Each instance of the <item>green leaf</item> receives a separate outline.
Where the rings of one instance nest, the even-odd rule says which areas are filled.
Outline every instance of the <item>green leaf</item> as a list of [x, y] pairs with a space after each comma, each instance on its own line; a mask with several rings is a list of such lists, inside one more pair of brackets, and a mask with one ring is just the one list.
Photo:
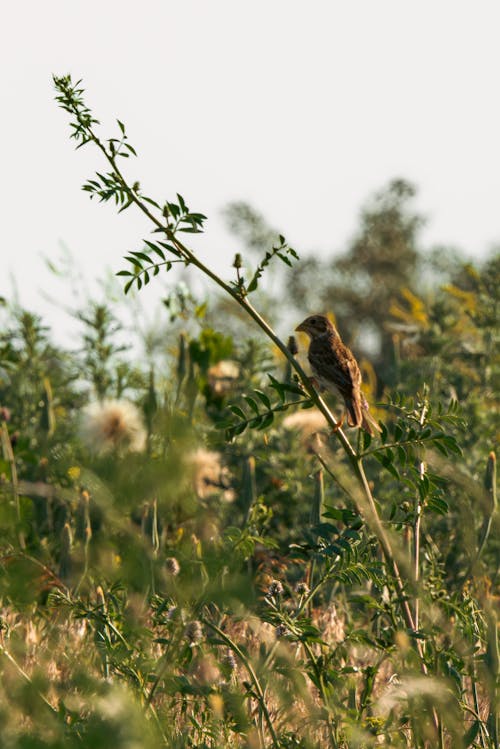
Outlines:
[[235, 415], [239, 417], [243, 420], [247, 419], [246, 415], [242, 409], [239, 406], [235, 405], [229, 405], [228, 407]]
[[151, 262], [151, 259], [146, 253], [138, 251], [135, 251], [130, 254], [137, 258], [143, 260], [148, 263]]
[[447, 456], [448, 452], [445, 446], [438, 440], [437, 440], [433, 442], [435, 448], [444, 455]]
[[397, 423], [394, 429], [394, 441], [397, 442], [400, 440], [403, 434], [403, 430], [401, 426]]
[[259, 407], [258, 406], [254, 399], [253, 400], [250, 396], [244, 395], [243, 396], [243, 397], [246, 402], [249, 406], [256, 414], [260, 415]]
[[181, 253], [172, 245], [164, 242], [159, 241], [158, 244], [169, 252], [173, 254], [178, 257], [181, 257]]
[[447, 502], [443, 499], [436, 496], [432, 496], [427, 499], [426, 505], [427, 509], [436, 513], [443, 516], [449, 512], [449, 506]]
[[367, 450], [370, 445], [372, 441], [372, 436], [367, 431], [363, 431], [362, 433], [363, 441], [363, 450]]
[[119, 209], [118, 213], [120, 213], [129, 208], [133, 201], [134, 200], [130, 199]]
[[403, 467], [406, 465], [407, 458], [405, 449], [400, 445], [398, 445], [396, 449], [399, 461]]
[[387, 442], [388, 432], [386, 426], [382, 422], [381, 426], [381, 430], [380, 437], [382, 443], [386, 443]]
[[258, 430], [263, 430], [272, 424], [274, 420], [274, 415], [272, 411], [270, 411], [263, 416], [262, 419], [260, 426], [257, 426]]
[[259, 398], [266, 408], [270, 409], [271, 407], [271, 402], [268, 396], [263, 392], [259, 390], [253, 390], [254, 394]]
[[155, 244], [147, 240], [144, 240], [145, 244], [153, 251], [163, 260], [165, 260], [165, 254], [161, 248]]
[[389, 454], [385, 454], [377, 452], [373, 453], [373, 455], [382, 465], [390, 473], [395, 477], [393, 478], [400, 479], [399, 474], [397, 470], [393, 464], [393, 456], [391, 451], [388, 450]]
[[177, 196], [181, 210], [183, 213], [187, 213], [188, 209], [182, 196], [178, 193], [177, 192]]
[[158, 203], [152, 199], [146, 196], [142, 195], [140, 199], [150, 204], [159, 209], [160, 209], [160, 207]]
[[[136, 150], [128, 143], [124, 143], [123, 146], [124, 147], [130, 151], [134, 156], [137, 156]], [[126, 154], [121, 154], [124, 155]]]

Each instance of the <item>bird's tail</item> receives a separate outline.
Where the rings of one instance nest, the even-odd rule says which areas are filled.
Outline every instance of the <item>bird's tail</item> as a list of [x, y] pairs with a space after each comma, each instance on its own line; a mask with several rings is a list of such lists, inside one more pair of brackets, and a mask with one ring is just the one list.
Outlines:
[[367, 432], [372, 436], [377, 432], [381, 433], [381, 428], [369, 411], [369, 407], [365, 397], [362, 393], [353, 393], [352, 397], [345, 399], [345, 403], [347, 412], [347, 420], [348, 426], [352, 427], [361, 428]]
[[348, 426], [358, 428], [362, 426], [363, 420], [363, 414], [361, 406], [360, 398], [353, 394], [353, 397], [345, 399], [345, 403], [347, 414], [347, 420]]

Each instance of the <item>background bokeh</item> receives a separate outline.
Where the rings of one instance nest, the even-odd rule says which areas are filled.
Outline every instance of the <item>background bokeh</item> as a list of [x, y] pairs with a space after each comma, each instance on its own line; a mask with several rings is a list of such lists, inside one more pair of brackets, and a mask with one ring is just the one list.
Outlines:
[[71, 305], [74, 292], [47, 271], [42, 256], [57, 264], [65, 244], [91, 288], [105, 266], [117, 270], [123, 253], [136, 247], [149, 230], [139, 214], [129, 210], [119, 222], [110, 210], [98, 210], [78, 188], [97, 166], [95, 155], [84, 149], [74, 156], [66, 139], [66, 120], [53, 102], [52, 73], [81, 77], [108, 136], [117, 116], [124, 120], [141, 161], [128, 165], [150, 194], [172, 198], [179, 190], [194, 208], [209, 216], [208, 232], [198, 245], [220, 270], [230, 264], [236, 240], [228, 234], [220, 211], [230, 200], [245, 200], [263, 213], [271, 225], [282, 231], [301, 255], [313, 252], [325, 255], [343, 250], [354, 232], [363, 201], [392, 178], [403, 177], [418, 185], [417, 210], [428, 218], [422, 234], [423, 245], [458, 245], [467, 256], [482, 257], [500, 237], [498, 147], [500, 107], [496, 93], [500, 52], [496, 37], [500, 15], [497, 3], [485, 1], [476, 6], [448, 1], [411, 4], [390, 0], [345, 3], [316, 0], [307, 4], [280, 0], [251, 2], [145, 0], [140, 7], [128, 0], [38, 3], [26, 1], [9, 4], [3, 15], [1, 155], [2, 255], [6, 261], [0, 281], [0, 294], [11, 297], [12, 275], [16, 279], [21, 303], [49, 315], [59, 337], [67, 336], [75, 324], [43, 297]]

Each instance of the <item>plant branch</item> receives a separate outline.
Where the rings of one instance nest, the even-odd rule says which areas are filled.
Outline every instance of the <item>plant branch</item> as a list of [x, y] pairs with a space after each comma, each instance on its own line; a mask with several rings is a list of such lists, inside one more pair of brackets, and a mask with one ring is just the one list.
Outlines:
[[[352, 467], [365, 499], [358, 510], [364, 514], [367, 522], [377, 537], [385, 559], [393, 573], [396, 587], [406, 625], [411, 631], [415, 630], [413, 616], [405, 594], [405, 586], [389, 539], [380, 519], [372, 493], [365, 473], [361, 457], [354, 449], [323, 399], [313, 387], [303, 368], [267, 322], [251, 304], [247, 296], [224, 281], [175, 236], [175, 232], [161, 221], [149, 208], [134, 189], [129, 186], [116, 163], [116, 152], [107, 149], [94, 132], [88, 110], [82, 109], [82, 116], [77, 102], [66, 102], [65, 108], [76, 116], [81, 133], [84, 133], [82, 142], [94, 142], [112, 167], [114, 177], [119, 183], [131, 202], [135, 204], [159, 231], [163, 232], [187, 264], [192, 264], [197, 268], [235, 301], [250, 317], [283, 354], [297, 374], [303, 388], [334, 431]], [[70, 83], [66, 82], [64, 92], [69, 100], [71, 93]], [[422, 658], [421, 644], [417, 641], [417, 648]]]
[[274, 748], [279, 749], [279, 742], [268, 710], [266, 704], [263, 690], [259, 680], [249, 660], [235, 643], [216, 625], [204, 618], [199, 619], [204, 625], [213, 630], [238, 657], [247, 671], [253, 684], [259, 704], [263, 714], [271, 736]]

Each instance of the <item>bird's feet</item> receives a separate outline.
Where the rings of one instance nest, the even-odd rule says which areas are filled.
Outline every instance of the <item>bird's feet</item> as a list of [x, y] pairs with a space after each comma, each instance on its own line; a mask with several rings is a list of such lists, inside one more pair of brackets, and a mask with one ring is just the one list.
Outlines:
[[332, 433], [336, 433], [338, 430], [342, 428], [344, 421], [345, 417], [345, 413], [343, 413], [337, 423], [336, 427], [332, 428]]

